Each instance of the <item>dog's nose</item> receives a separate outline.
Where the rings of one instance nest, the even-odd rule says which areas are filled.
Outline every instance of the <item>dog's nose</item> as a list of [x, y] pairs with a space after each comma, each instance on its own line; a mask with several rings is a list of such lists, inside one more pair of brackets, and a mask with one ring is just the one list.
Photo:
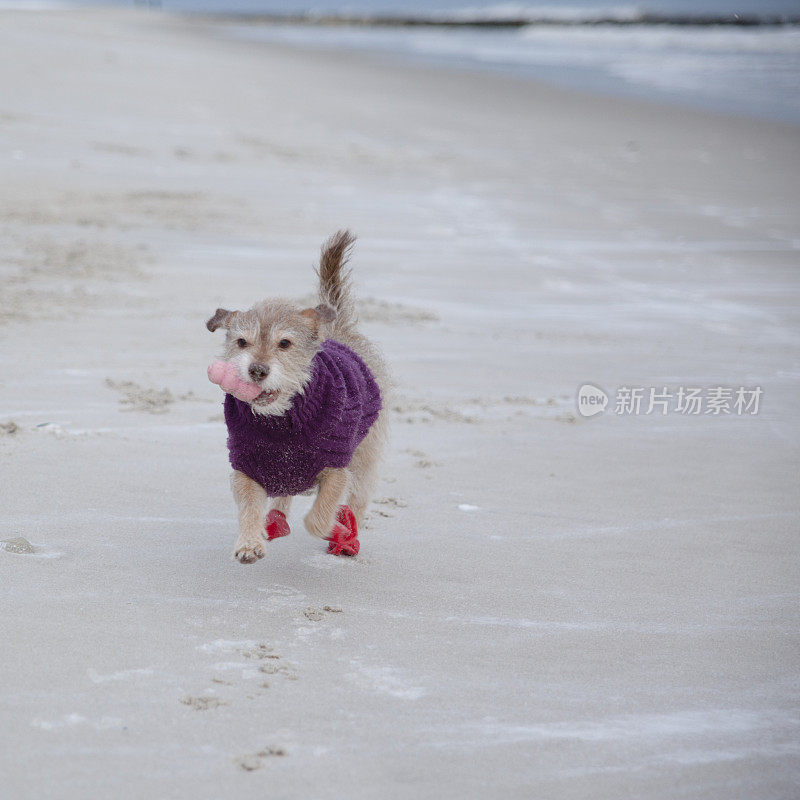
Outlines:
[[249, 377], [255, 382], [263, 380], [269, 373], [269, 367], [264, 364], [255, 362], [251, 364], [248, 369]]

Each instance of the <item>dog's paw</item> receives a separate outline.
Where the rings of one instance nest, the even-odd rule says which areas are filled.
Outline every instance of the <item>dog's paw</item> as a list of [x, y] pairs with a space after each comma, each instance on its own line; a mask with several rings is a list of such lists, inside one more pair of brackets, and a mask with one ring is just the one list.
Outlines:
[[[335, 555], [354, 556], [358, 554], [360, 547], [360, 543], [358, 539], [356, 530], [350, 528], [338, 521], [333, 527], [328, 538], [329, 541], [328, 552]], [[341, 512], [338, 519], [342, 519], [344, 516]], [[349, 513], [349, 508], [344, 507]]]
[[360, 548], [360, 543], [358, 539], [357, 522], [355, 516], [349, 506], [345, 504], [340, 506], [337, 513], [337, 521], [327, 537], [329, 541], [328, 552], [335, 555], [356, 556]]
[[257, 542], [245, 541], [247, 542], [238, 543], [234, 553], [236, 560], [243, 564], [249, 564], [254, 563], [265, 556], [265, 549], [262, 542]]

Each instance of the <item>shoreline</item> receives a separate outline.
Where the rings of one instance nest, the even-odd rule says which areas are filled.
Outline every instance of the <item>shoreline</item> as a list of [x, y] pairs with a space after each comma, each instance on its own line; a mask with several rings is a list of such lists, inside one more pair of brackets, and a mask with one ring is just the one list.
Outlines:
[[491, 29], [558, 26], [567, 28], [580, 27], [613, 26], [627, 27], [650, 26], [692, 28], [719, 27], [769, 28], [780, 27], [795, 27], [800, 25], [800, 15], [766, 15], [762, 16], [733, 14], [729, 15], [668, 15], [653, 13], [644, 13], [628, 16], [591, 16], [581, 19], [530, 16], [487, 18], [482, 16], [458, 18], [429, 16], [363, 15], [331, 14], [309, 12], [304, 14], [270, 13], [184, 12], [183, 16], [219, 22], [241, 22], [247, 24], [272, 24], [279, 23], [330, 26], [415, 27], [452, 28], [487, 28]]
[[[592, 103], [595, 98], [600, 103], [623, 106], [630, 104], [653, 110], [663, 109], [669, 113], [683, 113], [747, 123], [772, 125], [795, 130], [800, 126], [800, 117], [779, 116], [769, 111], [762, 112], [724, 102], [717, 101], [710, 104], [665, 92], [654, 98], [655, 92], [643, 86], [612, 87], [606, 82], [599, 82], [596, 87], [587, 86], [581, 76], [573, 81], [565, 81], [562, 75], [552, 78], [509, 65], [479, 65], [469, 62], [395, 51], [381, 52], [375, 48], [354, 46], [315, 44], [270, 38], [261, 39], [233, 34], [229, 37], [237, 41], [281, 50], [301, 52], [310, 57], [319, 52], [325, 58], [360, 61], [373, 67], [384, 65], [391, 70], [402, 69], [433, 74], [465, 75], [479, 81], [482, 76], [501, 82], [505, 80], [523, 85], [529, 84], [537, 91], [543, 94], [550, 90], [557, 96], [566, 96]], [[210, 22], [206, 30], [213, 31], [218, 23]]]
[[[662, 26], [616, 27], [603, 25], [500, 27], [491, 30], [466, 27], [338, 24], [279, 21], [238, 21], [232, 17], [209, 22], [226, 27], [237, 37], [276, 43], [284, 42], [310, 48], [372, 52], [398, 63], [421, 63], [438, 68], [511, 75], [564, 88], [686, 107], [714, 110], [735, 115], [776, 120], [800, 126], [800, 99], [795, 85], [783, 78], [765, 91], [756, 76], [771, 70], [778, 76], [798, 70], [797, 58], [792, 55], [794, 28], [788, 27], [755, 31], [750, 28], [691, 28], [677, 27], [671, 32]], [[736, 64], [720, 55], [720, 36], [729, 38], [728, 47], [738, 54]], [[687, 67], [711, 75], [711, 82], [698, 83], [686, 73]], [[642, 51], [647, 52], [652, 64], [648, 69], [642, 69]], [[580, 57], [566, 55], [574, 50]], [[768, 42], [764, 37], [778, 37]]]

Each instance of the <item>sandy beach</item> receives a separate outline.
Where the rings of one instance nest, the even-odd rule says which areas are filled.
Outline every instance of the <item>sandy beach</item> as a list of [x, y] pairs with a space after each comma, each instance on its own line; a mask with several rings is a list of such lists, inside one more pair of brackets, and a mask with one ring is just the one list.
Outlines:
[[[0, 597], [0, 773], [6, 798], [564, 798], [790, 798], [800, 782], [798, 417], [800, 317], [800, 127], [563, 90], [515, 77], [410, 65], [372, 53], [329, 52], [233, 40], [209, 24], [123, 10], [0, 11], [0, 270], [2, 334], [0, 393]], [[270, 543], [265, 560], [246, 568], [231, 559], [237, 519], [229, 488], [221, 393], [204, 374], [221, 341], [203, 326], [216, 307], [243, 308], [264, 296], [309, 297], [320, 242], [345, 225], [360, 236], [352, 264], [364, 330], [379, 344], [393, 370], [392, 437], [358, 558], [336, 559], [302, 529], [308, 497], [293, 506], [291, 537]], [[619, 387], [761, 387], [758, 414], [612, 413]], [[589, 382], [610, 395], [607, 412], [583, 418], [576, 407], [577, 388]]]

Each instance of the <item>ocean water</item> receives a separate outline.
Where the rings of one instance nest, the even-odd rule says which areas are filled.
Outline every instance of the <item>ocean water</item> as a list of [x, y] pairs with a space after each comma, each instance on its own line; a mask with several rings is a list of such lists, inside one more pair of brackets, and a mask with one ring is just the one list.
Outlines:
[[[636, 3], [585, 0], [509, 3], [475, 2], [468, 0], [193, 0], [164, 0], [150, 4], [169, 12], [219, 14], [227, 18], [219, 23], [233, 36], [266, 42], [280, 42], [307, 47], [369, 50], [390, 58], [460, 69], [500, 71], [578, 89], [627, 96], [800, 124], [800, 24], [769, 25], [778, 18], [800, 21], [800, 0], [646, 0]], [[377, 21], [386, 17], [468, 22], [529, 21], [516, 27], [329, 25], [265, 22], [237, 24], [230, 19], [251, 14], [356, 17]], [[684, 17], [730, 19], [737, 14], [759, 24], [744, 26], [725, 24], [685, 25]], [[657, 23], [642, 15], [658, 15]]]
[[449, 67], [507, 72], [578, 89], [637, 97], [658, 102], [679, 104], [800, 124], [800, 26], [773, 28], [695, 27], [648, 25], [630, 27], [534, 25], [510, 30], [354, 27], [321, 27], [304, 25], [234, 26], [229, 27], [232, 35], [252, 40], [285, 42], [312, 47], [364, 49], [410, 60]]

